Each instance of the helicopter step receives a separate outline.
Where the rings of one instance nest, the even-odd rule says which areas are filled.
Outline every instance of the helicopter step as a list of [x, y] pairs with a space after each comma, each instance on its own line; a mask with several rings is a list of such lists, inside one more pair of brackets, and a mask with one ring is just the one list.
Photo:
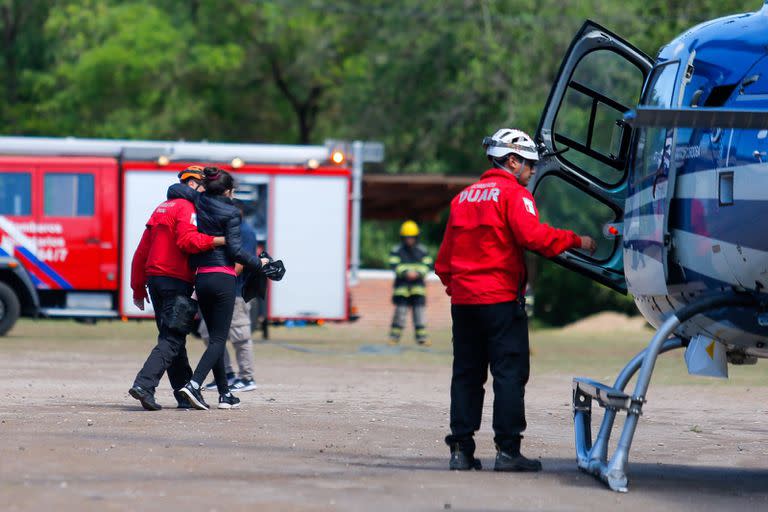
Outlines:
[[[578, 468], [595, 476], [607, 484], [610, 489], [619, 492], [628, 492], [627, 469], [630, 449], [646, 398], [656, 360], [661, 354], [686, 347], [689, 341], [672, 336], [679, 326], [696, 315], [727, 306], [756, 308], [758, 301], [749, 294], [725, 292], [721, 294], [700, 298], [669, 316], [659, 328], [646, 348], [635, 356], [621, 371], [612, 387], [586, 378], [575, 378], [573, 382], [573, 404], [575, 443]], [[609, 457], [608, 446], [612, 429], [619, 411], [626, 411], [624, 424], [613, 454]], [[605, 410], [596, 438], [592, 436], [592, 400], [597, 401]], [[635, 373], [639, 376], [631, 395], [624, 391]]]
[[621, 390], [593, 380], [581, 377], [573, 378], [574, 408], [585, 407], [588, 400], [596, 400], [601, 407], [619, 410], [628, 410], [631, 404], [631, 397]]

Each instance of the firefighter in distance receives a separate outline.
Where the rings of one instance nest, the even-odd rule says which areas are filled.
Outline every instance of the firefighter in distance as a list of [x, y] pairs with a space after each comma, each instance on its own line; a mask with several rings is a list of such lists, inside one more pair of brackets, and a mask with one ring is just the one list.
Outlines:
[[409, 307], [412, 311], [416, 342], [422, 346], [430, 346], [425, 321], [426, 296], [425, 279], [432, 267], [433, 261], [425, 247], [418, 243], [418, 238], [420, 233], [418, 225], [411, 219], [402, 224], [400, 231], [401, 243], [392, 249], [388, 260], [390, 267], [395, 273], [394, 289], [392, 298], [395, 308], [390, 331], [390, 344], [395, 345], [400, 342]]

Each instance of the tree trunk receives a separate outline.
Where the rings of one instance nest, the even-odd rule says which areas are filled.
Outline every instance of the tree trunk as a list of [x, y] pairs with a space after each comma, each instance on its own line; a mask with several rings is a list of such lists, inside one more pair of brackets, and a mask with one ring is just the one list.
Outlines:
[[324, 91], [323, 87], [315, 85], [310, 90], [306, 98], [300, 100], [289, 86], [283, 75], [281, 67], [274, 56], [269, 57], [273, 78], [278, 88], [288, 101], [295, 113], [298, 124], [298, 144], [309, 144], [312, 139], [312, 134], [319, 112], [319, 101]]

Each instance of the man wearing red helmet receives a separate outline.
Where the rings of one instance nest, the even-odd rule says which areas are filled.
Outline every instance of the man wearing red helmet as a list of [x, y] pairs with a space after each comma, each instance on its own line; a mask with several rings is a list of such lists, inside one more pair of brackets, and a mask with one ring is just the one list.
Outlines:
[[194, 275], [188, 264], [188, 255], [206, 251], [225, 244], [225, 237], [215, 237], [198, 232], [195, 207], [193, 203], [196, 194], [202, 190], [203, 167], [191, 166], [177, 174], [181, 183], [170, 187], [167, 194], [167, 200], [156, 207], [148, 222], [132, 261], [131, 284], [135, 306], [144, 311], [148, 288], [155, 313], [155, 318], [159, 333], [157, 342], [137, 376], [129, 392], [146, 410], [158, 410], [162, 408], [155, 400], [154, 391], [166, 370], [180, 408], [192, 407], [178, 391], [191, 377], [192, 373], [185, 348], [186, 333], [168, 326], [175, 298], [179, 296], [190, 297], [192, 293]]
[[524, 294], [527, 277], [524, 255], [526, 250], [534, 251], [546, 257], [553, 257], [569, 249], [579, 248], [594, 252], [596, 245], [592, 238], [540, 223], [534, 199], [526, 187], [535, 172], [534, 165], [539, 158], [535, 142], [520, 130], [502, 129], [482, 141], [486, 154], [493, 167], [484, 173], [479, 181], [465, 189], [453, 199], [444, 238], [437, 257], [435, 270], [451, 296], [453, 328], [453, 372], [451, 386], [450, 434], [445, 439], [451, 449], [450, 470], [481, 469], [480, 461], [474, 458], [475, 446], [473, 435], [480, 427], [485, 384], [489, 366], [493, 377], [494, 399], [493, 426], [497, 451], [494, 471], [541, 471], [541, 462], [524, 457], [519, 450], [525, 428], [524, 393], [529, 374], [529, 346]]

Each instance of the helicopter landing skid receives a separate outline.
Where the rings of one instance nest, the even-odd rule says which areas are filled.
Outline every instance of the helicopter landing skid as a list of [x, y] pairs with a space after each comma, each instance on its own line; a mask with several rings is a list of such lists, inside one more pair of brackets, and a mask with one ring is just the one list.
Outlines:
[[[699, 300], [686, 306], [668, 318], [660, 327], [647, 347], [633, 358], [620, 373], [612, 387], [586, 378], [573, 378], [573, 402], [575, 439], [578, 468], [595, 476], [607, 484], [615, 492], [628, 492], [627, 468], [629, 452], [646, 397], [656, 360], [661, 353], [685, 347], [684, 341], [679, 338], [669, 338], [678, 326], [698, 314], [724, 306], [735, 306], [754, 307], [757, 301], [750, 295], [728, 293]], [[617, 447], [612, 457], [608, 461], [608, 444], [614, 422], [619, 411], [628, 411]], [[591, 416], [593, 400], [606, 410], [594, 444], [591, 431]], [[639, 370], [639, 374], [634, 392], [630, 395], [623, 391], [630, 380]]]

